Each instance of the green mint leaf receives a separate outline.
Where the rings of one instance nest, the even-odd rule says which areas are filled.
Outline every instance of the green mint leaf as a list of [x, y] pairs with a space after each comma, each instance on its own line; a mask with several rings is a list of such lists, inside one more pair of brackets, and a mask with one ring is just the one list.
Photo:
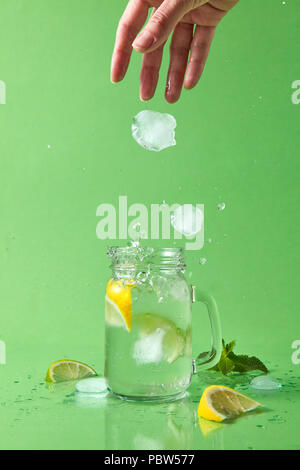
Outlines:
[[227, 355], [232, 351], [236, 344], [236, 342], [235, 341], [231, 341], [231, 342], [225, 345], [225, 343], [223, 339], [222, 341], [223, 345], [223, 349], [225, 349], [227, 353]]
[[219, 371], [224, 375], [226, 375], [231, 372], [234, 371], [235, 367], [235, 365], [233, 361], [228, 357], [226, 355], [222, 355], [217, 365]]
[[[223, 348], [220, 359], [217, 365], [216, 365], [209, 370], [220, 371], [224, 376], [231, 372], [238, 372], [242, 373], [256, 370], [260, 370], [266, 373], [270, 372], [261, 360], [254, 356], [249, 357], [248, 355], [236, 355], [233, 351], [234, 346], [235, 348], [236, 342], [232, 340], [230, 343], [226, 344], [223, 338], [222, 340]], [[201, 361], [209, 352], [205, 352], [198, 355], [197, 359], [199, 359], [201, 365]]]
[[244, 355], [236, 355], [232, 352], [230, 352], [228, 356], [230, 359], [234, 364], [234, 371], [239, 372], [247, 372], [256, 370], [260, 370], [266, 373], [268, 373], [268, 369], [267, 368], [261, 360], [254, 356], [248, 357], [250, 356]]

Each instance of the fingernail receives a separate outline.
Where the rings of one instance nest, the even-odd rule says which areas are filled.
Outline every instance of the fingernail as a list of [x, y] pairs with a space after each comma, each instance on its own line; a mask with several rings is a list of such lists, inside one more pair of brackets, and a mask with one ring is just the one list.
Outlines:
[[132, 48], [143, 49], [147, 49], [151, 47], [154, 44], [155, 40], [154, 36], [149, 32], [147, 31], [143, 31], [135, 40], [132, 45], [134, 47]]

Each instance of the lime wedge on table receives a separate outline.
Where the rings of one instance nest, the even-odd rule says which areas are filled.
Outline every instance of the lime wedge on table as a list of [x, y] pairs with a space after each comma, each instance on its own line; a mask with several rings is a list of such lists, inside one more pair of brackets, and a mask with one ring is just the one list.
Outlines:
[[47, 382], [59, 382], [75, 380], [85, 378], [90, 376], [97, 375], [95, 370], [89, 366], [83, 363], [73, 360], [58, 360], [51, 364], [47, 372], [46, 379]]

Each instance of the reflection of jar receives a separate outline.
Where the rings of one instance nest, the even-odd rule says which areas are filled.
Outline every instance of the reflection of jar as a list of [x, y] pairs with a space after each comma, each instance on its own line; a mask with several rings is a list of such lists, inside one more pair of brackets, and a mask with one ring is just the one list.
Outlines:
[[192, 291], [184, 276], [184, 253], [182, 249], [174, 248], [152, 248], [117, 247], [109, 249], [109, 254], [112, 259], [113, 278], [108, 282], [106, 294], [106, 345], [105, 374], [110, 389], [118, 395], [129, 398], [147, 398], [158, 399], [174, 397], [184, 392], [190, 384], [192, 372], [191, 323]]
[[194, 449], [194, 434], [198, 435], [198, 440], [201, 439], [197, 416], [197, 410], [195, 406], [189, 398], [185, 398], [167, 403], [149, 402], [127, 402], [125, 407], [123, 401], [110, 399], [105, 407], [105, 448], [115, 450], [115, 449], [140, 450]]

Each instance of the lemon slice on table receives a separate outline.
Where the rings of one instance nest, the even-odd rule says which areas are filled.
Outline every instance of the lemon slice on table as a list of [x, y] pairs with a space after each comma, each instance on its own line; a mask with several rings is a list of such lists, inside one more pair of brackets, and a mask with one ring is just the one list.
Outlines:
[[106, 292], [106, 296], [105, 317], [107, 324], [111, 326], [125, 327], [129, 333], [131, 329], [132, 307], [131, 290], [134, 285], [133, 281], [124, 282], [120, 280], [116, 280], [110, 279], [107, 285]]
[[47, 382], [59, 382], [75, 380], [85, 378], [90, 376], [97, 375], [95, 370], [89, 366], [83, 363], [77, 361], [71, 360], [59, 360], [52, 363], [49, 368], [47, 372], [46, 379]]
[[224, 420], [237, 417], [249, 411], [251, 411], [262, 405], [250, 398], [226, 386], [212, 385], [205, 389], [201, 397], [198, 409], [198, 415], [203, 418], [214, 421], [220, 422]]

